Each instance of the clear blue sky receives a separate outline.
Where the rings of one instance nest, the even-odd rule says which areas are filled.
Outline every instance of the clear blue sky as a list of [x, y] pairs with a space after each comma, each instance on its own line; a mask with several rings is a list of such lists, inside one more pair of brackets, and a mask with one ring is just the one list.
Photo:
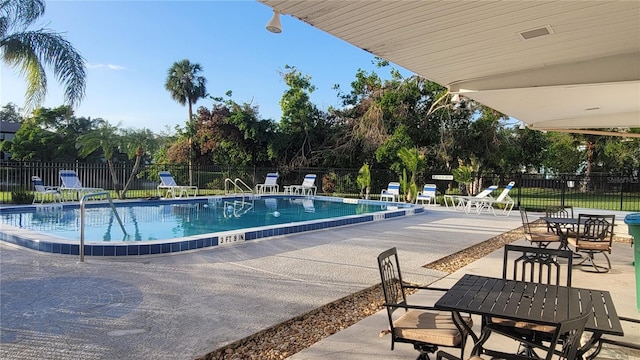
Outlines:
[[[124, 128], [148, 128], [157, 132], [179, 125], [184, 127], [188, 109], [174, 101], [164, 87], [167, 71], [174, 62], [185, 59], [202, 65], [208, 93], [214, 96], [222, 96], [230, 89], [236, 102], [249, 102], [259, 106], [261, 118], [279, 120], [281, 115], [279, 101], [286, 88], [279, 74], [286, 64], [295, 66], [304, 74], [311, 76], [317, 91], [312, 94], [312, 100], [321, 110], [340, 105], [333, 85], [338, 84], [347, 92], [358, 68], [374, 70], [372, 55], [289, 16], [281, 16], [284, 31], [278, 35], [266, 31], [265, 25], [272, 15], [272, 9], [260, 3], [248, 1], [47, 1], [45, 14], [37, 24], [64, 33], [87, 62], [87, 81], [86, 98], [75, 111], [75, 115], [105, 119]], [[15, 71], [1, 64], [0, 106], [12, 102], [22, 108], [24, 101], [24, 81]], [[56, 107], [63, 104], [62, 89], [52, 75], [48, 75], [48, 93], [43, 107]], [[211, 100], [200, 100], [194, 110], [199, 106], [211, 107]], [[388, 77], [388, 69], [378, 69], [378, 75]], [[410, 72], [401, 69], [407, 77]]]

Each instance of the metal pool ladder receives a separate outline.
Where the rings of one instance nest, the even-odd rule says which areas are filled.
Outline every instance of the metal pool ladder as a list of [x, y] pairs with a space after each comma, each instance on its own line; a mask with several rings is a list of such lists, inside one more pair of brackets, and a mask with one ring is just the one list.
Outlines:
[[126, 238], [127, 234], [122, 222], [110, 196], [109, 192], [105, 191], [99, 191], [101, 192], [96, 192], [84, 194], [80, 200], [80, 247], [79, 251], [80, 257], [80, 262], [84, 262], [84, 233], [85, 223], [84, 219], [85, 215], [85, 202], [88, 198], [106, 195], [109, 202], [111, 208]]
[[[254, 190], [239, 178], [233, 180], [228, 177], [225, 181], [225, 194], [229, 194], [231, 190], [235, 193], [241, 195], [241, 200], [225, 201], [224, 206], [224, 216], [227, 217], [233, 216], [234, 217], [240, 217], [253, 209]], [[247, 201], [246, 196], [248, 195], [250, 201]], [[229, 185], [232, 185], [232, 189], [229, 190]], [[232, 211], [228, 211], [227, 209], [232, 209]]]
[[[253, 189], [250, 187], [244, 182], [239, 178], [237, 178], [233, 180], [229, 178], [225, 178], [225, 194], [229, 194], [231, 190], [235, 192], [233, 193], [238, 193], [243, 195], [243, 198], [246, 193], [253, 195]], [[229, 188], [229, 185], [232, 185], [232, 189]]]

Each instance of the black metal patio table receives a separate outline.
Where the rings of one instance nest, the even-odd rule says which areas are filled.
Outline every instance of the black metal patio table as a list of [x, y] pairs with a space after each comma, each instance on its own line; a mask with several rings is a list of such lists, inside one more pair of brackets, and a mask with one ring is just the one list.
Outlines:
[[[466, 274], [437, 301], [434, 306], [438, 309], [452, 311], [456, 314], [463, 312], [480, 315], [486, 319], [492, 317], [556, 326], [561, 322], [587, 311], [593, 312], [593, 317], [586, 323], [585, 330], [592, 333], [591, 338], [580, 349], [578, 353], [581, 359], [599, 341], [603, 334], [623, 336], [623, 330], [613, 302], [608, 291], [551, 285], [503, 279], [476, 275]], [[476, 342], [472, 354], [482, 353], [481, 342]], [[596, 347], [595, 352], [584, 357], [588, 359], [594, 359], [600, 347]], [[591, 309], [583, 309], [582, 303], [591, 301]], [[473, 336], [474, 340], [479, 337]]]
[[[578, 218], [556, 217], [541, 217], [540, 219], [544, 220], [550, 225], [556, 227], [561, 240], [561, 243], [558, 249], [567, 250], [571, 250], [568, 246], [568, 242], [569, 230], [567, 227], [569, 224], [574, 230], [578, 222]], [[580, 258], [579, 254], [574, 254], [579, 256]], [[564, 231], [562, 230], [564, 226]]]

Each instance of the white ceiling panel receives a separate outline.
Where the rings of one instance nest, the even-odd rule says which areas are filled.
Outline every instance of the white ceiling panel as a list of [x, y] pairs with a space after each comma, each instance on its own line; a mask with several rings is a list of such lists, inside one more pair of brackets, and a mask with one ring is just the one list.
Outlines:
[[[535, 129], [541, 123], [545, 128], [588, 127], [640, 127], [640, 1], [432, 1], [428, 0], [410, 1], [258, 0], [276, 10], [299, 19], [317, 28], [451, 89], [524, 122]], [[519, 33], [544, 27], [551, 30], [550, 34], [526, 40]], [[584, 111], [590, 107], [598, 107], [598, 110]]]

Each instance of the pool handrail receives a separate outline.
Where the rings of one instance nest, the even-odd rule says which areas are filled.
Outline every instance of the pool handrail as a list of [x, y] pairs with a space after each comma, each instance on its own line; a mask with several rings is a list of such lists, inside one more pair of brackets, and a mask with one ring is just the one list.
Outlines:
[[[231, 190], [227, 187], [230, 182], [233, 186], [233, 191], [236, 191], [241, 194], [249, 193], [254, 194], [254, 192], [252, 188], [247, 185], [244, 181], [239, 178], [237, 178], [233, 180], [229, 178], [225, 178], [225, 194], [229, 194]], [[239, 184], [243, 185], [244, 189], [239, 185]]]
[[97, 191], [99, 192], [85, 193], [80, 200], [80, 246], [79, 248], [80, 262], [84, 262], [84, 229], [85, 221], [84, 223], [85, 211], [85, 202], [88, 198], [106, 195], [111, 208], [114, 213], [117, 220], [122, 230], [125, 237], [128, 235], [116, 209], [109, 192], [105, 191]]

